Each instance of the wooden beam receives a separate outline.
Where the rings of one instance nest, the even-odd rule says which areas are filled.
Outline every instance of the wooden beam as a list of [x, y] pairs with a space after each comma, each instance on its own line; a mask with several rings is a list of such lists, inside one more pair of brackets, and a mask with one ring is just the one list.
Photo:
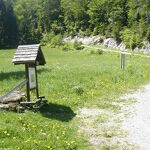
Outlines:
[[30, 100], [30, 94], [29, 81], [29, 72], [28, 67], [29, 69], [28, 64], [25, 64], [25, 66], [26, 78], [27, 84], [26, 85], [27, 99], [28, 103]]
[[39, 96], [38, 84], [37, 71], [36, 65], [35, 64], [35, 69], [36, 81], [36, 93], [37, 98], [38, 100]]

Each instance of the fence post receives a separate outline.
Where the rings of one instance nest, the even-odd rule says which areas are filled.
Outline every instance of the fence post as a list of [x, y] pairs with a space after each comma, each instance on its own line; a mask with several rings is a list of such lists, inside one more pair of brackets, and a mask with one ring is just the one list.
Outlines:
[[125, 53], [121, 52], [121, 63], [120, 61], [121, 65], [121, 69], [123, 69], [124, 71], [125, 67]]

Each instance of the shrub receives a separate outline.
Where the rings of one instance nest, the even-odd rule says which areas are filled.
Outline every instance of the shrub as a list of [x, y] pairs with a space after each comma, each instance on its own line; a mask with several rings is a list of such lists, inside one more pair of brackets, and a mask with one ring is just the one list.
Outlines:
[[132, 40], [133, 42], [133, 35], [134, 33], [128, 29], [124, 29], [124, 30], [120, 32], [121, 38], [121, 39], [124, 43], [126, 46], [126, 48], [131, 48], [132, 43], [133, 44]]
[[121, 24], [117, 23], [115, 23], [115, 24], [112, 28], [112, 36], [115, 38], [117, 42], [120, 42], [121, 41], [119, 31], [120, 33], [121, 28]]
[[139, 35], [137, 35], [136, 38], [136, 45], [138, 48], [142, 48], [140, 47], [144, 46], [142, 37]]
[[96, 54], [101, 55], [105, 52], [101, 49], [97, 49], [95, 50], [96, 49], [92, 50], [91, 49], [90, 54]]
[[150, 43], [150, 28], [149, 26], [146, 36], [147, 39]]
[[62, 46], [64, 43], [63, 44], [63, 39], [61, 34], [56, 35], [52, 40], [51, 39], [50, 45], [53, 49], [54, 48], [58, 46]]
[[44, 35], [40, 43], [41, 43], [42, 46], [46, 46], [47, 45], [53, 48], [55, 48], [57, 46], [62, 46], [63, 44], [63, 39], [61, 34], [55, 35], [54, 32], [50, 32], [52, 33], [48, 33]]
[[90, 50], [90, 54], [95, 54], [95, 50]]
[[84, 32], [83, 36], [90, 36], [91, 35], [91, 31], [88, 27]]
[[101, 49], [98, 49], [97, 52], [97, 54], [101, 55], [105, 52]]
[[69, 44], [67, 43], [65, 43], [62, 48], [63, 51], [67, 51], [72, 50]]
[[98, 35], [98, 27], [95, 27], [93, 31], [93, 35]]
[[120, 32], [121, 38], [121, 39], [124, 43], [126, 46], [126, 48], [135, 49], [136, 47], [140, 48], [144, 45], [143, 44], [142, 38], [139, 33], [136, 33], [136, 32], [126, 28], [125, 30], [124, 28], [124, 30]]
[[47, 46], [45, 45], [50, 44], [51, 41], [55, 36], [54, 32], [50, 32], [52, 33], [46, 33], [43, 37], [40, 43], [42, 46]]
[[84, 48], [84, 46], [82, 46], [82, 42], [77, 42], [79, 41], [75, 40], [74, 43], [73, 47], [74, 45], [74, 49], [79, 50], [85, 49]]

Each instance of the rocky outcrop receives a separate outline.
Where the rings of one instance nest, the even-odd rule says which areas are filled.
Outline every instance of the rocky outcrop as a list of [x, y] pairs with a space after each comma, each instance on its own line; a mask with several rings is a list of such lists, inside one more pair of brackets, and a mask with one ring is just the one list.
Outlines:
[[[76, 41], [74, 40], [81, 41], [83, 44], [88, 45], [98, 45], [103, 47], [107, 47], [113, 49], [123, 50], [127, 50], [125, 44], [121, 42], [122, 43], [117, 43], [117, 41], [115, 39], [111, 38], [106, 38], [98, 36], [82, 37], [84, 36], [74, 36], [76, 37], [71, 38], [73, 37], [68, 37], [64, 38], [64, 41], [69, 42], [67, 41], [72, 42]], [[143, 53], [149, 53], [150, 51], [150, 43], [148, 42], [144, 42], [144, 46], [140, 49], [136, 48], [135, 50], [140, 50], [145, 52]]]

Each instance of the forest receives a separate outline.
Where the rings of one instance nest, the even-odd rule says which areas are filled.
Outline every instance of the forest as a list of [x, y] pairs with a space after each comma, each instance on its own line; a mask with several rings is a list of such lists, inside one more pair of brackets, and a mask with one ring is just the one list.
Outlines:
[[84, 36], [97, 35], [105, 37], [111, 37], [115, 39], [119, 42], [123, 41], [129, 48], [133, 49], [136, 47], [142, 47], [143, 41], [150, 41], [150, 0], [31, 0], [0, 0], [0, 48], [8, 48], [17, 46], [19, 44], [28, 44], [39, 43], [44, 36], [52, 33], [56, 35], [69, 36], [74, 36], [78, 34]]

